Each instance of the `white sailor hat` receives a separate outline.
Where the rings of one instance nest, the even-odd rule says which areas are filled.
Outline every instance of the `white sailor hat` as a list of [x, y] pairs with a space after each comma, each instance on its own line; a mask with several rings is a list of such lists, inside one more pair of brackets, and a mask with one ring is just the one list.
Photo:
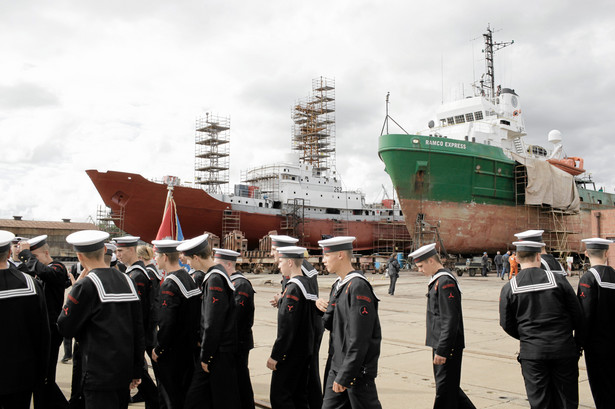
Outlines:
[[283, 247], [292, 246], [299, 241], [297, 238], [294, 238], [290, 236], [284, 235], [269, 235], [272, 241], [272, 247], [276, 247], [277, 248]]
[[587, 249], [606, 250], [608, 250], [610, 245], [613, 241], [601, 238], [589, 238], [581, 240], [585, 244]]
[[66, 237], [66, 241], [70, 244], [74, 246], [75, 251], [79, 253], [86, 253], [98, 250], [104, 247], [106, 241], [109, 237], [109, 233], [97, 230], [84, 230], [73, 233]]
[[42, 235], [35, 237], [27, 241], [30, 245], [30, 250], [32, 251], [37, 249], [45, 245], [46, 243], [47, 235]]
[[139, 236], [122, 236], [124, 237], [119, 237], [114, 239], [117, 245], [117, 247], [136, 247], [140, 238]]
[[236, 258], [240, 256], [240, 253], [231, 250], [225, 249], [214, 248], [214, 258], [218, 258], [224, 260], [232, 261], [236, 261], [238, 259]]
[[528, 240], [524, 240], [526, 241], [521, 241], [513, 242], [512, 244], [516, 246], [516, 250], [519, 252], [531, 252], [540, 253], [542, 248], [545, 246], [545, 243], [534, 241]]
[[427, 259], [432, 256], [437, 254], [436, 243], [432, 243], [423, 246], [408, 255], [412, 258], [413, 262], [420, 262]]
[[16, 244], [20, 242], [21, 241], [27, 240], [27, 239], [23, 237], [15, 236], [12, 240], [12, 244]]
[[187, 257], [201, 252], [208, 247], [209, 243], [208, 242], [209, 234], [204, 234], [199, 236], [198, 236], [183, 242], [177, 246], [177, 251], [184, 253]]
[[117, 248], [116, 244], [113, 242], [106, 242], [105, 244], [106, 250], [106, 254], [109, 255], [114, 255], [115, 252]]
[[0, 253], [3, 253], [9, 250], [11, 244], [15, 237], [15, 235], [11, 232], [3, 230], [0, 230]]
[[170, 239], [164, 239], [162, 240], [153, 240], [152, 243], [155, 247], [154, 246], [154, 251], [160, 253], [171, 253], [178, 252], [177, 247], [183, 242], [179, 241]]
[[353, 248], [352, 243], [357, 239], [352, 236], [340, 236], [318, 241], [319, 246], [322, 247], [324, 253], [334, 252], [348, 250], [352, 250]]
[[305, 253], [307, 248], [295, 246], [287, 246], [289, 247], [284, 247], [279, 249], [280, 256], [281, 258], [300, 259], [304, 258]]
[[544, 232], [544, 230], [528, 230], [523, 232], [514, 234], [515, 238], [516, 236], [519, 241], [525, 241], [542, 242], [542, 236]]

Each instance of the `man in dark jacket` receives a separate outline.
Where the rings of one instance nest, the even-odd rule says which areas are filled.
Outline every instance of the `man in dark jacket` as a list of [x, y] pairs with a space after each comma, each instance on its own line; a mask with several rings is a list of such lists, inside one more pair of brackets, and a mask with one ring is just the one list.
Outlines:
[[336, 286], [335, 302], [329, 303], [326, 315], [325, 328], [330, 331], [332, 357], [323, 402], [323, 409], [339, 408], [343, 407], [376, 409], [381, 408], [375, 384], [382, 337], [378, 313], [378, 300], [370, 284], [361, 271], [354, 271], [351, 261], [354, 237], [334, 237], [334, 238], [318, 241], [323, 250], [323, 261], [328, 271], [336, 274], [340, 279]]
[[461, 303], [461, 293], [457, 280], [448, 270], [443, 267], [436, 249], [436, 243], [423, 246], [410, 254], [419, 271], [431, 278], [428, 285], [427, 328], [426, 345], [432, 347], [433, 368], [436, 385], [436, 393], [434, 408], [476, 408], [460, 387], [461, 367], [463, 352], [465, 346], [464, 337], [463, 317]]
[[517, 247], [517, 257], [523, 269], [507, 283], [503, 286], [500, 296], [500, 324], [507, 334], [520, 340], [520, 351], [518, 359], [520, 363], [530, 406], [534, 408], [578, 408], [578, 368], [579, 350], [573, 337], [573, 332], [579, 328], [581, 323], [581, 313], [579, 304], [573, 289], [563, 276], [541, 269], [541, 260], [540, 253], [544, 243], [532, 241], [522, 241], [513, 243]]
[[396, 282], [399, 276], [400, 265], [397, 259], [397, 253], [393, 253], [389, 259], [387, 263], [388, 274], [390, 279], [390, 285], [388, 291], [388, 295], [394, 295]]
[[49, 354], [49, 331], [48, 316], [42, 287], [29, 275], [18, 270], [11, 264], [6, 265], [9, 258], [9, 247], [14, 235], [7, 231], [0, 231], [0, 310], [7, 312], [0, 316], [0, 326], [4, 334], [0, 338], [0, 349], [3, 353], [0, 375], [0, 407], [7, 408], [29, 409], [33, 391], [42, 386], [44, 382]]
[[81, 231], [69, 235], [66, 240], [74, 246], [79, 261], [84, 268], [84, 272], [73, 286], [57, 322], [61, 334], [66, 337], [76, 337], [83, 357], [82, 382], [86, 409], [96, 409], [127, 408], [129, 395], [128, 391], [138, 385], [143, 371], [144, 347], [144, 334], [139, 299], [136, 287], [129, 277], [106, 265], [104, 258], [105, 249], [104, 242], [110, 235], [104, 231]]

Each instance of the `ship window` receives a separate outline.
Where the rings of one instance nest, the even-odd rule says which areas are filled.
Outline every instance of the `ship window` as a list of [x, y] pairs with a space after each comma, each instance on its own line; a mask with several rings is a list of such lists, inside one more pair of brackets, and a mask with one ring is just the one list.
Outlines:
[[464, 141], [468, 141], [469, 139], [468, 135], [465, 135], [464, 139], [466, 140]]
[[500, 124], [507, 125], [509, 126], [510, 125], [510, 121], [504, 120], [500, 120]]
[[263, 202], [259, 203], [259, 207], [263, 207], [263, 203], [261, 203]]
[[579, 197], [579, 198], [581, 202], [584, 201], [583, 197]]
[[532, 146], [531, 149], [532, 154], [540, 156], [545, 156], [547, 155], [547, 151], [543, 147], [537, 146]]
[[476, 142], [476, 138], [474, 137], [472, 137], [472, 142]]
[[452, 117], [450, 117], [446, 119], [449, 126], [450, 125], [454, 125], [454, 118]]
[[474, 121], [474, 117], [473, 113], [469, 113], [465, 115], [466, 120], [467, 122], [471, 122]]
[[598, 201], [598, 204], [602, 204], [602, 200], [600, 199], [596, 200]]
[[463, 123], [465, 122], [464, 115], [458, 115], [456, 116], [455, 117], [455, 123], [458, 124]]
[[482, 120], [483, 118], [483, 113], [482, 111], [478, 111], [474, 113], [474, 116], [475, 120]]

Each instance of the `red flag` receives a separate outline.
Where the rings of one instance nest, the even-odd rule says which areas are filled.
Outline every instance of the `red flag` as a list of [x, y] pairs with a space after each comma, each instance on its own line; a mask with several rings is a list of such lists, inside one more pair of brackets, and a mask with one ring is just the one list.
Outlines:
[[168, 193], [165, 205], [165, 208], [162, 221], [156, 236], [156, 240], [160, 240], [166, 238], [175, 239], [176, 235], [176, 228], [175, 224], [176, 216], [175, 204], [172, 195], [172, 190], [170, 189]]

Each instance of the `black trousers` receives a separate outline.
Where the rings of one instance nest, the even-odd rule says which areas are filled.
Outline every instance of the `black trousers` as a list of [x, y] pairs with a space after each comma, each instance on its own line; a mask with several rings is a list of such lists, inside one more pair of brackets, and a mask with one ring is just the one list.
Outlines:
[[138, 393], [140, 393], [144, 400], [146, 409], [159, 409], [159, 397], [156, 385], [153, 381], [149, 374], [147, 364], [147, 362], [144, 366], [143, 373], [141, 379], [141, 383], [138, 387]]
[[276, 370], [272, 372], [270, 388], [270, 400], [272, 409], [309, 409], [307, 388], [309, 369], [311, 360], [311, 356], [304, 356], [290, 360], [277, 362]]
[[609, 394], [615, 390], [615, 378], [612, 373], [612, 369], [615, 368], [615, 356], [611, 353], [607, 353], [587, 348], [585, 352], [586, 365], [589, 383], [594, 401], [597, 409], [609, 408], [613, 406], [613, 396]]
[[194, 369], [194, 354], [190, 351], [182, 351], [182, 353], [175, 353], [172, 351], [168, 351], [163, 356], [159, 357], [157, 362], [159, 381], [159, 387], [164, 392], [159, 395], [165, 401], [160, 403], [161, 406], [165, 405], [167, 409], [183, 409], [185, 401], [192, 377]]
[[82, 364], [82, 356], [79, 342], [75, 341], [74, 345], [72, 365], [71, 393], [69, 401], [69, 409], [85, 409], [85, 401], [83, 395], [83, 387], [82, 383], [83, 379]]
[[30, 389], [29, 391], [25, 391], [9, 394], [0, 395], [0, 409], [30, 409], [31, 398], [32, 396], [32, 392]]
[[322, 409], [381, 409], [382, 407], [379, 401], [374, 378], [364, 377], [360, 377], [356, 379], [351, 387], [340, 393], [336, 393], [332, 389], [337, 373], [332, 368], [327, 376], [327, 382], [324, 396]]
[[64, 338], [60, 335], [56, 325], [50, 325], [50, 344], [49, 363], [47, 367], [46, 374], [47, 380], [43, 386], [34, 392], [34, 409], [64, 409], [68, 408], [68, 402], [60, 389], [56, 383], [56, 371], [60, 346]]
[[126, 409], [128, 406], [128, 400], [129, 394], [128, 387], [115, 390], [88, 390], [87, 386], [83, 391], [86, 409]]
[[[476, 408], [460, 387], [461, 369], [463, 350], [460, 350], [451, 357], [447, 357], [446, 363], [442, 365], [433, 365], [434, 376], [436, 384], [436, 395], [434, 403], [434, 409], [441, 409], [472, 408]], [[435, 349], [432, 352], [432, 359], [435, 355]]]
[[388, 294], [393, 295], [394, 295], [395, 290], [396, 282], [398, 278], [398, 275], [391, 275], [389, 276], [390, 280], [390, 285], [388, 290]]
[[237, 357], [237, 380], [242, 409], [255, 409], [253, 388], [252, 387], [249, 368], [249, 350], [240, 350]]
[[204, 372], [199, 361], [195, 367], [191, 382], [187, 394], [184, 409], [210, 408], [217, 409], [239, 409], [241, 406], [237, 382], [236, 353], [230, 352], [218, 352], [214, 357], [213, 361], [208, 368], [209, 373]]
[[522, 373], [529, 402], [532, 409], [559, 409], [578, 408], [578, 358], [572, 358], [545, 360], [538, 360], [520, 359]]
[[319, 352], [324, 330], [320, 316], [315, 317], [320, 325], [315, 328], [314, 347], [310, 364], [309, 369], [307, 385], [308, 403], [310, 409], [319, 409], [322, 407], [323, 397], [323, 385], [321, 381], [319, 369]]

